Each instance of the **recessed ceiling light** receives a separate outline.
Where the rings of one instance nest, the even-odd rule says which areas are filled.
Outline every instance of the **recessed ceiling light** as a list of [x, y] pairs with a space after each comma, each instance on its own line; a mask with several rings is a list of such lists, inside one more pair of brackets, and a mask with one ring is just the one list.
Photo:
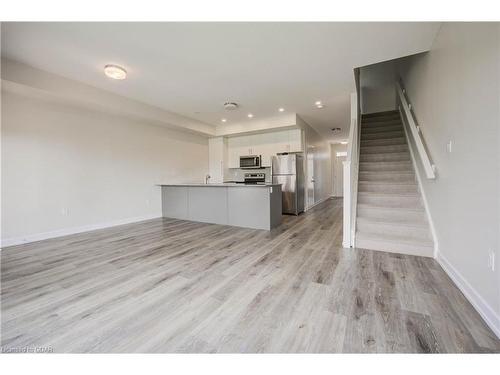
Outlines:
[[225, 123], [226, 121], [227, 123], [227, 119], [223, 118], [220, 120]]
[[253, 114], [251, 113], [250, 113], [246, 116], [249, 118], [253, 118]]
[[317, 106], [321, 106], [322, 104], [322, 102], [320, 101], [316, 101], [315, 104]]
[[123, 80], [125, 79], [127, 75], [127, 71], [123, 68], [119, 66], [115, 65], [107, 64], [104, 68], [105, 75], [110, 78], [118, 80]]
[[282, 108], [277, 109], [280, 111], [278, 112], [284, 112], [284, 110], [286, 109]]
[[324, 105], [317, 105], [316, 107], [319, 109], [323, 109], [324, 107]]

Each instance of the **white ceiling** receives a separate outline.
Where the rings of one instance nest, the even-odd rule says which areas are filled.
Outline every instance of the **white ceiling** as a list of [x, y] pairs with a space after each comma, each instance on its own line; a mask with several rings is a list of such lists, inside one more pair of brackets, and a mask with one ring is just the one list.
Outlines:
[[[223, 126], [220, 121], [223, 116], [228, 119], [227, 124], [250, 120], [246, 116], [249, 111], [255, 115], [255, 120], [278, 115], [277, 109], [282, 106], [289, 112], [296, 112], [327, 139], [333, 141], [347, 137], [349, 122], [349, 93], [354, 90], [353, 68], [421, 52], [428, 50], [439, 27], [439, 23], [2, 23], [2, 56], [69, 78], [217, 126]], [[126, 81], [113, 81], [103, 75], [103, 66], [110, 63], [121, 65], [130, 72]], [[227, 101], [235, 101], [241, 104], [240, 110], [229, 113], [223, 110], [222, 104]], [[316, 100], [322, 100], [326, 107], [319, 111], [313, 105]], [[344, 131], [334, 137], [331, 131], [331, 127], [341, 127]]]

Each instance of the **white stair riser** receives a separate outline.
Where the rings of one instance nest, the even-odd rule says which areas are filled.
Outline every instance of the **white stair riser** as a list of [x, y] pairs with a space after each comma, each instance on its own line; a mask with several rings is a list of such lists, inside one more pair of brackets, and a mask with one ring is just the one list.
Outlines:
[[384, 120], [379, 120], [375, 121], [369, 120], [371, 121], [366, 120], [362, 120], [361, 122], [361, 126], [364, 127], [373, 127], [384, 126], [401, 125], [404, 123], [400, 120], [396, 119], [388, 119]]
[[411, 162], [371, 162], [373, 163], [368, 162], [360, 163], [359, 168], [360, 172], [367, 171], [367, 172], [371, 171], [375, 172], [380, 171], [394, 171], [409, 172], [413, 172], [413, 167]]
[[386, 119], [384, 120], [362, 120], [361, 122], [361, 126], [364, 127], [372, 127], [385, 126], [398, 125], [402, 125], [401, 121], [397, 119]]
[[379, 161], [383, 162], [388, 161], [386, 162], [393, 161], [410, 161], [410, 154], [408, 153], [385, 153], [383, 154], [368, 154], [360, 155], [360, 162], [374, 162]]
[[361, 147], [368, 146], [373, 146], [392, 145], [407, 144], [405, 139], [406, 138], [403, 137], [399, 138], [380, 139], [366, 140], [362, 140], [361, 143]]
[[400, 253], [412, 255], [431, 257], [433, 256], [433, 247], [428, 245], [406, 244], [372, 240], [368, 239], [356, 238], [356, 248], [362, 248], [383, 251], [387, 252]]
[[398, 112], [393, 112], [395, 113], [391, 113], [383, 115], [372, 116], [362, 115], [362, 120], [367, 121], [374, 121], [383, 120], [394, 119], [401, 120]]
[[358, 198], [358, 203], [363, 204], [368, 204], [372, 205], [385, 207], [404, 208], [421, 208], [422, 206], [421, 200], [419, 196], [415, 196], [411, 195], [410, 196], [396, 195], [382, 195], [367, 193], [361, 193], [360, 191]]
[[362, 127], [362, 130], [363, 134], [383, 133], [386, 132], [404, 131], [402, 125], [389, 125], [387, 126], [380, 126], [374, 127], [368, 126]]
[[362, 141], [367, 140], [380, 139], [384, 139], [399, 138], [404, 137], [404, 131], [402, 130], [400, 131], [383, 132], [379, 133], [365, 134], [362, 131], [361, 138]]
[[361, 232], [373, 234], [403, 236], [414, 241], [423, 241], [427, 242], [431, 240], [428, 228], [423, 226], [414, 226], [391, 224], [372, 222], [360, 219], [356, 225], [356, 229]]
[[398, 171], [394, 171], [390, 172], [359, 172], [359, 182], [368, 182], [372, 181], [385, 182], [402, 182], [411, 183], [416, 181], [415, 176], [413, 172], [407, 172], [403, 173]]
[[380, 183], [360, 182], [358, 188], [359, 192], [367, 192], [390, 193], [405, 193], [416, 194], [418, 193], [418, 189], [416, 184], [394, 184]]
[[415, 210], [395, 209], [384, 208], [374, 207], [367, 207], [362, 205], [358, 205], [357, 214], [359, 218], [368, 218], [391, 221], [397, 221], [403, 223], [427, 223], [424, 211]]
[[408, 146], [405, 144], [401, 145], [393, 145], [371, 146], [361, 146], [360, 151], [361, 156], [365, 154], [380, 153], [404, 152], [409, 152]]

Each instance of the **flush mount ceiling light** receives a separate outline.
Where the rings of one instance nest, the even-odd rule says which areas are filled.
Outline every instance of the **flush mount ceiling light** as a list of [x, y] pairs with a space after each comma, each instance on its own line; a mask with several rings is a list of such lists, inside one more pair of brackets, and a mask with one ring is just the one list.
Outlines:
[[343, 141], [339, 143], [343, 145], [345, 145], [349, 143], [347, 141]]
[[322, 102], [321, 101], [317, 101], [316, 100], [315, 105], [318, 109], [320, 109], [324, 108], [324, 106]]
[[226, 121], [227, 123], [227, 119], [223, 118], [222, 117], [221, 122], [225, 123]]
[[279, 108], [278, 111], [280, 112], [284, 112], [285, 109], [283, 108]]
[[246, 116], [249, 118], [253, 118], [255, 116], [251, 113], [250, 113]]
[[127, 75], [127, 71], [123, 68], [119, 66], [110, 64], [106, 65], [105, 64], [104, 71], [105, 75], [110, 78], [113, 79], [119, 80], [123, 80], [125, 79]]
[[224, 109], [227, 110], [235, 110], [237, 109], [239, 105], [237, 103], [233, 102], [227, 102], [225, 103], [224, 104]]

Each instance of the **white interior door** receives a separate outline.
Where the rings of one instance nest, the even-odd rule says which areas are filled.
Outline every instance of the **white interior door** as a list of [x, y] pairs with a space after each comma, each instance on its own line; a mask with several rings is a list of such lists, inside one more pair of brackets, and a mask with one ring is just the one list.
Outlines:
[[337, 197], [343, 197], [343, 163], [346, 159], [346, 152], [337, 152], [334, 160], [333, 167], [333, 177], [334, 195]]
[[306, 185], [307, 207], [313, 206], [315, 202], [314, 192], [315, 188], [314, 169], [315, 151], [314, 147], [311, 146], [307, 148], [307, 173], [306, 171], [307, 176]]

